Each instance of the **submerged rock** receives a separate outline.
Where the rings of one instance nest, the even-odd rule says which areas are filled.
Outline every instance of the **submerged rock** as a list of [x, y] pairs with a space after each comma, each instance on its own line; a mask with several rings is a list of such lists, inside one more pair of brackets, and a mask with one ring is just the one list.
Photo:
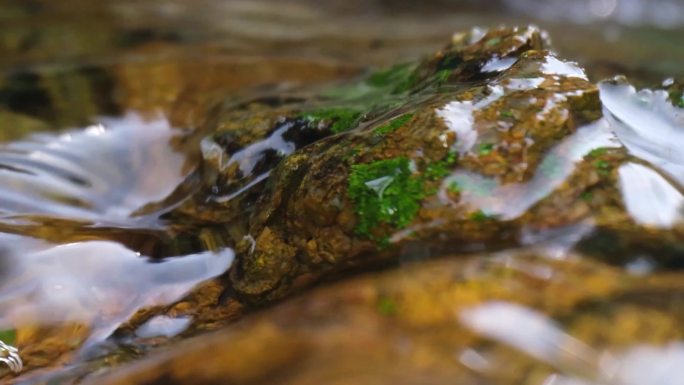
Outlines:
[[[576, 64], [559, 59], [549, 48], [545, 34], [534, 27], [456, 34], [449, 46], [419, 64], [405, 64], [372, 74], [358, 83], [326, 90], [315, 96], [260, 100], [218, 114], [214, 133], [202, 141], [204, 189], [170, 215], [204, 221], [234, 223], [231, 235], [237, 244], [237, 258], [229, 279], [239, 299], [259, 303], [281, 297], [324, 276], [353, 268], [479, 250], [495, 250], [560, 238], [562, 244], [570, 233], [584, 253], [619, 264], [645, 258], [656, 267], [680, 265], [682, 227], [678, 203], [682, 198], [679, 184], [662, 175], [657, 163], [634, 152], [615, 127], [614, 111], [600, 101], [599, 90]], [[670, 220], [655, 223], [636, 214], [629, 200], [637, 180], [647, 180], [655, 190], [669, 189], [672, 205], [657, 210], [669, 210]]]
[[[176, 153], [154, 158], [180, 172], [162, 192], [134, 189], [150, 176], [123, 185], [109, 176], [98, 193], [114, 194], [122, 204], [113, 212], [112, 198], [94, 206], [92, 218], [120, 213], [123, 225], [114, 238], [139, 252], [141, 238], [155, 263], [137, 267], [144, 294], [104, 327], [92, 320], [106, 320], [94, 306], [55, 336], [38, 327], [18, 332], [28, 368], [62, 364], [76, 351], [75, 365], [21, 378], [31, 383], [72, 383], [97, 369], [136, 359], [150, 348], [230, 323], [254, 306], [271, 303], [317, 281], [338, 279], [342, 274], [431, 258], [438, 261], [343, 283], [254, 316], [218, 335], [202, 337], [105, 380], [93, 378], [94, 383], [271, 383], [277, 374], [299, 383], [432, 383], [453, 382], [505, 384], [572, 383], [579, 379], [603, 383], [636, 384], [641, 377], [614, 368], [646, 354], [633, 344], [664, 344], [681, 338], [677, 273], [661, 273], [682, 267], [684, 159], [677, 150], [684, 127], [681, 82], [669, 81], [666, 90], [636, 90], [620, 77], [594, 85], [576, 64], [560, 59], [550, 50], [544, 32], [530, 26], [455, 34], [449, 46], [420, 62], [400, 64], [349, 83], [297, 91], [287, 87], [246, 100], [233, 96], [218, 104], [208, 103], [230, 87], [205, 84], [169, 108], [178, 120], [193, 111], [196, 129], [179, 132], [169, 141]], [[146, 300], [160, 288], [166, 296], [171, 282], [189, 290], [180, 270], [151, 285], [145, 272], [185, 265], [182, 258], [163, 261], [167, 255], [196, 256], [226, 255], [235, 247], [235, 261], [226, 275], [227, 262], [200, 279], [219, 276], [203, 283], [177, 302]], [[73, 239], [81, 243], [68, 250], [90, 250], [84, 239], [100, 239], [96, 222], [70, 229], [56, 221], [30, 227], [30, 235], [61, 243]], [[664, 348], [644, 347], [651, 362], [681, 354], [681, 347], [673, 343]], [[134, 227], [149, 223], [159, 232], [159, 244]], [[97, 289], [97, 282], [81, 273], [75, 288]], [[52, 189], [57, 203], [53, 212], [62, 213], [72, 204]], [[97, 350], [75, 351], [97, 331]], [[111, 297], [131, 301], [126, 284]], [[43, 288], [41, 279], [21, 287], [32, 293]], [[87, 295], [75, 299], [87, 303], [104, 297]], [[614, 361], [596, 364], [606, 351]], [[168, 161], [189, 154], [183, 164]], [[32, 169], [44, 170], [46, 164], [33, 162]], [[14, 232], [22, 222], [11, 216]], [[535, 337], [517, 329], [525, 324]], [[620, 382], [605, 376], [620, 372]], [[649, 304], [662, 294], [667, 300]], [[33, 173], [19, 180], [34, 181]]]
[[684, 345], [675, 342], [683, 337], [680, 325], [683, 320], [681, 282], [670, 274], [634, 275], [575, 254], [564, 254], [562, 259], [554, 260], [546, 256], [547, 251], [530, 249], [493, 255], [472, 255], [407, 266], [402, 269], [357, 278], [318, 290], [246, 318], [222, 331], [187, 341], [129, 367], [120, 368], [106, 376], [91, 378], [86, 384], [270, 384], [274, 382], [304, 384], [517, 384], [612, 384], [631, 385], [679, 383]]

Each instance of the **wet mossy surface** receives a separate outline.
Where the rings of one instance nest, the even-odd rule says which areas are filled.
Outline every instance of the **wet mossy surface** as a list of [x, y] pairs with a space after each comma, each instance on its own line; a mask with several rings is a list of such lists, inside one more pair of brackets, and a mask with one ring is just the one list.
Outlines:
[[[543, 234], [594, 220], [603, 230], [621, 239], [623, 228], [641, 229], [627, 214], [617, 186], [617, 169], [629, 159], [618, 144], [607, 147], [599, 142], [579, 157], [566, 154], [576, 137], [601, 131], [604, 120], [597, 88], [576, 64], [556, 58], [541, 30], [529, 27], [494, 29], [480, 35], [456, 34], [451, 44], [423, 61], [399, 65], [372, 73], [356, 81], [322, 90], [319, 94], [272, 107], [257, 101], [235, 110], [221, 110], [213, 119], [205, 157], [204, 189], [172, 215], [220, 223], [239, 214], [242, 224], [233, 237], [237, 252], [236, 266], [232, 269], [230, 283], [238, 300], [262, 305], [326, 277], [368, 265], [396, 261], [418, 244], [431, 256], [482, 248], [493, 251], [522, 244], [522, 235], [531, 231]], [[539, 188], [548, 190], [533, 201], [525, 198]], [[605, 260], [621, 263], [622, 258], [602, 255]], [[241, 165], [254, 164], [248, 175]]]
[[[309, 65], [280, 59], [258, 68], [248, 63], [167, 61], [159, 64], [125, 64], [79, 76], [82, 71], [9, 75], [0, 84], [0, 115], [16, 127], [5, 140], [44, 128], [51, 115], [59, 114], [63, 125], [79, 124], [95, 113], [118, 113], [127, 108], [163, 107], [175, 124], [190, 126], [170, 143], [188, 156], [187, 168], [197, 168], [170, 197], [141, 208], [142, 215], [162, 207], [160, 232], [119, 229], [117, 233], [91, 224], [51, 224], [60, 231], [29, 230], [25, 234], [63, 242], [105, 237], [150, 250], [161, 262], [168, 256], [230, 247], [236, 250], [235, 262], [226, 274], [202, 284], [176, 303], [140, 310], [113, 333], [111, 350], [92, 361], [84, 360], [62, 374], [68, 382], [136, 360], [144, 361], [114, 377], [93, 378], [90, 383], [271, 383], [278, 375], [298, 383], [326, 383], [325, 379], [346, 375], [341, 383], [451, 383], [538, 384], [565, 364], [537, 360], [467, 329], [456, 314], [468, 308], [501, 300], [530, 308], [587, 344], [619, 354], [630, 343], [662, 344], [682, 338], [678, 275], [684, 264], [682, 221], [666, 227], [642, 222], [631, 212], [624, 194], [624, 172], [635, 165], [663, 175], [654, 163], [638, 157], [610, 134], [611, 119], [601, 102], [598, 89], [575, 63], [561, 59], [550, 48], [546, 34], [536, 27], [502, 28], [456, 33], [447, 46], [420, 59], [369, 71], [317, 63]], [[37, 327], [4, 330], [1, 340], [18, 339], [31, 369], [63, 363], [88, 336], [88, 325], [68, 324], [51, 331]], [[193, 319], [190, 328], [178, 337], [145, 339], [135, 335], [139, 327], [157, 315]], [[173, 34], [148, 34], [143, 30], [118, 37], [123, 44], [134, 48], [155, 42], [176, 43], [184, 38]], [[154, 348], [224, 326], [227, 330], [185, 343], [149, 360], [141, 358]], [[462, 362], [474, 352], [489, 357], [497, 370], [482, 374]], [[665, 90], [672, 106], [684, 108], [681, 83], [675, 80]], [[269, 90], [265, 83], [279, 81], [276, 69], [305, 84]], [[118, 98], [103, 97], [98, 90], [119, 84]], [[246, 84], [254, 87], [254, 97], [236, 96]], [[159, 86], [148, 90], [138, 84], [142, 77]], [[81, 98], [61, 98], [72, 87]], [[367, 360], [354, 358], [370, 346]], [[655, 272], [653, 276], [633, 273], [641, 269]], [[83, 110], [69, 109], [71, 104], [83, 104]], [[331, 286], [306, 293], [318, 284]], [[335, 83], [306, 85], [333, 79]]]

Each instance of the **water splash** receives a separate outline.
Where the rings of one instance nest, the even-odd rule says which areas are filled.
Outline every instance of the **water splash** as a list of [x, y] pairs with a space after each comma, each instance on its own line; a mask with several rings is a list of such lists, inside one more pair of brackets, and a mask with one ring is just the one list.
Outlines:
[[173, 318], [159, 315], [152, 318], [138, 328], [135, 332], [136, 336], [143, 338], [160, 337], [158, 336], [169, 337], [173, 337], [181, 333], [189, 327], [192, 320], [187, 317], [183, 317]]
[[600, 97], [604, 107], [605, 115], [621, 141], [634, 156], [645, 160], [666, 171], [680, 183], [684, 183], [684, 154], [679, 149], [679, 144], [684, 142], [684, 110], [675, 107], [667, 100], [668, 94], [663, 90], [642, 90], [637, 92], [634, 86], [618, 81], [620, 83], [610, 82], [599, 83]]
[[684, 142], [684, 110], [677, 108], [669, 102], [667, 92], [663, 90], [638, 90], [621, 79], [599, 83], [601, 100], [604, 106], [604, 114], [618, 137], [631, 154], [649, 163], [653, 168], [637, 164], [623, 165], [619, 170], [620, 186], [627, 209], [635, 220], [640, 223], [661, 228], [669, 228], [682, 220], [684, 207], [683, 185], [684, 181], [684, 155], [679, 149], [680, 144]]
[[131, 215], [144, 205], [167, 197], [190, 173], [184, 169], [185, 156], [173, 150], [169, 141], [180, 132], [170, 127], [166, 119], [160, 116], [147, 120], [132, 111], [119, 118], [101, 118], [99, 124], [80, 130], [71, 130], [58, 135], [41, 133], [33, 135], [25, 140], [0, 145], [0, 212], [6, 217], [17, 215], [46, 215], [61, 218], [92, 221], [131, 222]]
[[682, 219], [682, 213], [684, 209], [684, 197], [681, 192], [655, 171], [642, 165], [630, 163], [619, 167], [620, 184], [621, 190], [626, 207], [630, 214], [638, 223], [661, 228], [670, 228]]
[[224, 273], [232, 263], [234, 253], [229, 248], [218, 252], [206, 252], [153, 261], [115, 242], [103, 241], [88, 241], [47, 247], [41, 249], [19, 253], [12, 251], [5, 252], [1, 257], [6, 277], [0, 286], [0, 327], [5, 329], [30, 325], [53, 326], [72, 322], [91, 326], [93, 332], [84, 346], [90, 346], [107, 338], [119, 325], [127, 320], [138, 310], [144, 307], [169, 304], [179, 299], [198, 283]]

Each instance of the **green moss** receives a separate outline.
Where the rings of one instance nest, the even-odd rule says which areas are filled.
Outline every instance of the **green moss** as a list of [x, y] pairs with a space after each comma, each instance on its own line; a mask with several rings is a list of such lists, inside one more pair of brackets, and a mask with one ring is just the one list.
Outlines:
[[366, 82], [367, 85], [377, 88], [388, 88], [394, 93], [401, 93], [409, 90], [416, 83], [415, 64], [399, 64], [385, 70], [378, 71], [370, 75]]
[[670, 89], [669, 95], [670, 99], [674, 106], [681, 108], [684, 108], [684, 90], [681, 89], [681, 86], [678, 87], [673, 87], [671, 91]]
[[334, 133], [339, 133], [347, 131], [357, 126], [361, 119], [362, 113], [356, 110], [344, 108], [333, 108], [329, 109], [325, 109], [309, 112], [302, 115], [303, 118], [315, 123], [322, 122], [330, 123], [330, 130]]
[[514, 118], [514, 114], [509, 110], [504, 110], [500, 112], [500, 117], [503, 118], [512, 119]]
[[406, 124], [415, 114], [405, 114], [385, 124], [374, 129], [374, 133], [377, 135], [383, 135], [392, 132]]
[[479, 222], [481, 222], [492, 219], [494, 219], [497, 217], [494, 215], [490, 215], [486, 213], [482, 210], [478, 210], [471, 213], [469, 218], [474, 221]]
[[446, 82], [450, 77], [452, 73], [452, 70], [448, 69], [444, 69], [436, 72], [434, 76], [434, 79], [437, 84], [441, 84]]
[[451, 181], [447, 186], [447, 190], [453, 193], [461, 193], [462, 191], [462, 189], [460, 185], [455, 181]]
[[604, 160], [596, 160], [598, 161], [594, 162], [594, 167], [598, 168], [599, 169], [605, 170], [609, 168], [610, 168], [610, 163], [609, 163]]
[[590, 201], [593, 199], [593, 195], [591, 192], [585, 191], [580, 195], [580, 199], [581, 199], [584, 201]]
[[483, 143], [478, 146], [478, 150], [477, 151], [480, 156], [483, 156], [488, 155], [492, 152], [494, 148], [494, 144], [488, 143]]
[[588, 153], [588, 156], [591, 157], [599, 157], [605, 154], [607, 150], [607, 148], [603, 147], [599, 148], [594, 149]]
[[447, 154], [446, 158], [440, 161], [430, 163], [427, 166], [424, 173], [424, 178], [431, 180], [437, 180], [442, 178], [450, 174], [451, 170], [451, 166], [455, 164], [457, 160], [457, 153], [452, 151]]
[[487, 47], [491, 47], [496, 45], [500, 43], [503, 40], [499, 37], [494, 37], [485, 42], [485, 46]]
[[378, 299], [377, 307], [377, 311], [382, 315], [387, 316], [391, 316], [396, 314], [397, 310], [396, 303], [391, 299], [386, 297], [382, 297]]
[[417, 64], [413, 63], [411, 64], [401, 64], [385, 70], [378, 71], [363, 79], [356, 82], [348, 83], [344, 85], [335, 86], [325, 90], [322, 94], [323, 97], [340, 102], [344, 102], [346, 106], [354, 106], [364, 111], [370, 111], [374, 109], [391, 107], [396, 104], [404, 104], [406, 101], [406, 92], [412, 90], [418, 81], [418, 77], [415, 71]]
[[438, 180], [450, 174], [451, 166], [457, 162], [457, 152], [449, 152], [442, 160], [429, 163], [421, 176], [413, 172], [411, 161], [405, 157], [400, 157], [377, 161], [370, 163], [352, 165], [348, 183], [348, 196], [355, 205], [355, 210], [359, 220], [356, 229], [357, 234], [379, 242], [380, 248], [389, 245], [387, 237], [374, 231], [381, 224], [389, 225], [398, 228], [404, 228], [412, 222], [420, 207], [420, 203], [422, 199], [436, 192], [427, 182]]
[[609, 172], [611, 167], [610, 163], [604, 160], [598, 160], [593, 163], [594, 167], [598, 170], [599, 174], [603, 175], [607, 175]]
[[398, 228], [402, 228], [410, 224], [420, 207], [420, 201], [425, 195], [423, 179], [412, 174], [410, 160], [404, 157], [398, 157], [365, 164], [359, 164], [351, 166], [351, 172], [348, 183], [348, 195], [354, 203], [359, 220], [356, 230], [357, 233], [375, 240], [382, 240], [373, 231], [381, 224], [387, 224]]
[[4, 342], [9, 345], [16, 345], [16, 330], [14, 329], [7, 329], [3, 330], [0, 330], [0, 340]]

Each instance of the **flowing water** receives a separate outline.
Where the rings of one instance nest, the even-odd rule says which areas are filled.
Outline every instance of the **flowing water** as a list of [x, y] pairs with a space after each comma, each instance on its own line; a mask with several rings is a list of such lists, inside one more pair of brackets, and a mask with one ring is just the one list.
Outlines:
[[[664, 87], [684, 74], [684, 5], [676, 1], [599, 0], [538, 2], [525, 0], [404, 2], [400, 1], [282, 1], [80, 1], [50, 2], [3, 1], [0, 12], [0, 340], [17, 347], [25, 365], [19, 376], [2, 367], [2, 381], [22, 383], [70, 382], [100, 368], [135, 359], [175, 338], [225, 326], [237, 310], [205, 318], [178, 305], [197, 287], [212, 293], [212, 278], [223, 276], [233, 264], [234, 250], [244, 238], [256, 242], [245, 230], [246, 212], [214, 209], [234, 201], [249, 202], [251, 188], [271, 176], [267, 165], [318, 139], [313, 133], [296, 138], [286, 123], [265, 139], [227, 153], [210, 135], [218, 111], [237, 109], [249, 100], [270, 100], [275, 108], [303, 104], [308, 96], [381, 67], [426, 56], [443, 46], [457, 30], [534, 22], [549, 31], [558, 55], [575, 60], [586, 70], [552, 57], [543, 68], [544, 75], [598, 80], [620, 74], [629, 76], [599, 83], [604, 116], [559, 141], [545, 153], [535, 174], [526, 182], [502, 184], [494, 178], [461, 169], [446, 176], [436, 195], [444, 205], [450, 201], [449, 185], [458, 184], [462, 204], [503, 221], [518, 219], [565, 183], [583, 158], [598, 148], [625, 147], [631, 160], [618, 168], [620, 193], [631, 220], [650, 229], [682, 229], [684, 213], [684, 109], [671, 102]], [[640, 340], [643, 325], [623, 326], [627, 343], [590, 343], [572, 335], [566, 313], [555, 313], [543, 300], [517, 301], [494, 294], [471, 306], [466, 294], [449, 317], [461, 335], [476, 334], [489, 340], [490, 347], [448, 353], [471, 372], [462, 384], [684, 384], [684, 331], [678, 323], [667, 328], [658, 344]], [[493, 266], [462, 279], [488, 282], [492, 271], [511, 269], [537, 277], [515, 283], [525, 292], [533, 279], [549, 282], [567, 273], [555, 263], [576, 263], [571, 248], [602, 224], [582, 223], [547, 235], [530, 231], [518, 244], [535, 248], [548, 259], [528, 262], [515, 251], [493, 256]], [[481, 101], [447, 101], [436, 113], [457, 137], [460, 155], [472, 151], [478, 138], [474, 114], [507, 94], [540, 86], [542, 77], [490, 84], [491, 94]], [[597, 268], [608, 282], [629, 281], [664, 269], [676, 279], [681, 261], [661, 266], [657, 257], [661, 240], [656, 236], [647, 247], [628, 252], [621, 265]], [[185, 215], [188, 200], [206, 187], [208, 165], [238, 176], [234, 185], [209, 193], [193, 219]], [[502, 364], [511, 353], [492, 349], [498, 343], [546, 368], [522, 382], [508, 371], [531, 367], [528, 361], [513, 370]], [[299, 338], [322, 338], [308, 334], [309, 324], [335, 336], [329, 315], [303, 316], [290, 327]], [[389, 369], [357, 379], [404, 383], [447, 383], [413, 373], [400, 381], [387, 362], [379, 361]], [[336, 380], [353, 370], [347, 353], [339, 367], [324, 375], [311, 363], [310, 375], [298, 383]], [[683, 306], [679, 290], [658, 292], [651, 280], [642, 294], [646, 302], [665, 297], [668, 310]], [[504, 59], [486, 63], [483, 72], [502, 73], [515, 63]], [[681, 259], [682, 233], [674, 230], [674, 240], [662, 249]], [[378, 337], [362, 333], [365, 324], [356, 317], [347, 328], [374, 343]], [[621, 306], [620, 300], [606, 294], [606, 308]], [[343, 349], [364, 349], [363, 343], [341, 342]], [[411, 228], [393, 235], [392, 242], [411, 236]], [[561, 93], [555, 104], [577, 95]], [[576, 312], [595, 316], [588, 308], [578, 307]], [[427, 347], [424, 368], [433, 362]], [[232, 354], [243, 355], [238, 342]]]

